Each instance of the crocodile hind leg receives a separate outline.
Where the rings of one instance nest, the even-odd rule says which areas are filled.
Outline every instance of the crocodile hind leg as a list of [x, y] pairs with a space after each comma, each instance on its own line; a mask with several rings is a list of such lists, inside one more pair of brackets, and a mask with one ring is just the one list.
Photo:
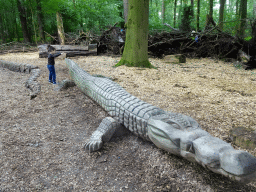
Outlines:
[[105, 118], [104, 118], [99, 126], [96, 131], [94, 131], [90, 138], [89, 142], [85, 144], [85, 149], [90, 152], [96, 151], [103, 147], [103, 143], [104, 143], [109, 141], [116, 132], [118, 132], [119, 136], [121, 132], [125, 133], [125, 127], [117, 121], [115, 120], [111, 117], [107, 117]]

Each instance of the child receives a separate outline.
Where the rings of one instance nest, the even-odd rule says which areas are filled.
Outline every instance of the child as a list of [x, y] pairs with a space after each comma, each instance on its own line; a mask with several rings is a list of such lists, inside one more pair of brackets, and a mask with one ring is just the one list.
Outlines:
[[49, 83], [57, 84], [56, 83], [56, 79], [55, 66], [54, 68], [55, 61], [54, 59], [62, 54], [64, 53], [56, 53], [56, 52], [55, 48], [49, 45], [48, 44], [47, 49], [49, 54], [48, 55], [48, 62], [47, 67], [49, 71]]

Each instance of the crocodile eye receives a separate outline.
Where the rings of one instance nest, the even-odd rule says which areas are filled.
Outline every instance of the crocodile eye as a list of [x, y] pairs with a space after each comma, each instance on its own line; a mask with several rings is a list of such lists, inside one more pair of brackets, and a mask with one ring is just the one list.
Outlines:
[[162, 121], [172, 126], [173, 128], [177, 129], [181, 129], [180, 125], [173, 121], [169, 119], [162, 119]]

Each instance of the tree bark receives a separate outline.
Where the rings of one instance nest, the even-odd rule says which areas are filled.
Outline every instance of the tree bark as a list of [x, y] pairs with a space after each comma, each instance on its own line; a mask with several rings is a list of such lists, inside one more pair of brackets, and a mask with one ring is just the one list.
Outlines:
[[182, 17], [181, 17], [183, 5], [183, 0], [180, 0], [180, 6], [178, 16], [178, 21], [180, 21]]
[[4, 37], [3, 34], [4, 36], [3, 30], [4, 32], [3, 27], [2, 16], [0, 13], [0, 38], [2, 41], [3, 43], [4, 41]]
[[191, 0], [191, 5], [192, 13], [192, 17], [194, 17], [194, 0]]
[[149, 0], [129, 0], [128, 20], [127, 25], [126, 37], [124, 51], [121, 59], [118, 64], [115, 65], [116, 67], [121, 65], [125, 65], [131, 67], [142, 67], [153, 68], [148, 59], [148, 36], [149, 14]]
[[56, 12], [57, 24], [58, 34], [58, 38], [61, 45], [65, 45], [65, 37], [63, 24], [62, 17], [60, 12]]
[[37, 4], [37, 9], [38, 13], [37, 14], [39, 29], [39, 35], [41, 40], [45, 41], [44, 26], [43, 21], [43, 17], [41, 5], [41, 0], [36, 0]]
[[128, 0], [123, 0], [124, 14], [125, 23], [127, 23], [128, 19]]
[[164, 25], [165, 21], [165, 0], [162, 0], [162, 15], [161, 13], [162, 18], [162, 22]]
[[224, 15], [224, 11], [226, 0], [220, 0], [220, 4], [219, 15], [219, 29], [222, 30], [223, 30], [223, 25]]
[[254, 16], [254, 20], [252, 26], [252, 31], [253, 43], [256, 48], [256, 1], [254, 4], [253, 14]]
[[200, 0], [197, 0], [197, 19], [196, 21], [197, 31], [201, 30], [200, 29]]
[[209, 14], [207, 14], [206, 19], [206, 23], [205, 30], [206, 30], [210, 29], [210, 25], [213, 24], [215, 26], [216, 25], [213, 19], [213, 0], [210, 0], [209, 7]]
[[210, 0], [209, 5], [209, 15], [212, 19], [213, 17], [213, 0]]
[[23, 37], [25, 42], [31, 42], [31, 37], [28, 30], [27, 22], [26, 13], [24, 7], [22, 5], [21, 0], [17, 0], [17, 2], [19, 13], [21, 24], [23, 33]]
[[176, 16], [177, 4], [177, 0], [175, 0], [174, 3], [174, 24], [173, 25], [175, 29], [176, 26]]
[[241, 19], [239, 29], [239, 36], [243, 38], [244, 36], [246, 22], [247, 12], [247, 0], [241, 0], [240, 5], [240, 16], [241, 14], [240, 19]]
[[239, 0], [236, 0], [236, 16], [240, 15], [239, 14]]

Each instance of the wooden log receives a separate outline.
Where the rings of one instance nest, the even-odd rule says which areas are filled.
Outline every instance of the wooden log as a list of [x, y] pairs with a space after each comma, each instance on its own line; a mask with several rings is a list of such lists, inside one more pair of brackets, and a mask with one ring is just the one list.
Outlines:
[[166, 55], [164, 58], [165, 63], [172, 63], [176, 64], [181, 63], [186, 63], [186, 59], [185, 55], [181, 54], [177, 54], [175, 55]]
[[238, 55], [239, 53], [239, 58], [240, 58], [242, 62], [248, 62], [250, 60], [250, 56], [249, 56], [244, 52], [241, 50], [239, 50]]
[[89, 47], [87, 46], [81, 46], [65, 45], [50, 45], [56, 49], [56, 51], [62, 51], [60, 52], [65, 51], [88, 51], [89, 49]]
[[[92, 56], [97, 55], [97, 51], [93, 50], [94, 51], [61, 51], [66, 54], [66, 57], [70, 57], [83, 56], [87, 56], [91, 55]], [[48, 57], [48, 52], [39, 52], [39, 58], [44, 58]]]
[[[91, 44], [88, 46], [81, 46], [63, 45], [50, 45], [56, 49], [56, 53], [57, 52], [67, 53], [66, 54], [67, 57], [84, 56], [93, 55], [97, 55], [97, 44]], [[48, 52], [47, 48], [48, 44], [46, 44], [38, 46], [39, 52], [39, 58], [45, 58], [48, 56]]]

